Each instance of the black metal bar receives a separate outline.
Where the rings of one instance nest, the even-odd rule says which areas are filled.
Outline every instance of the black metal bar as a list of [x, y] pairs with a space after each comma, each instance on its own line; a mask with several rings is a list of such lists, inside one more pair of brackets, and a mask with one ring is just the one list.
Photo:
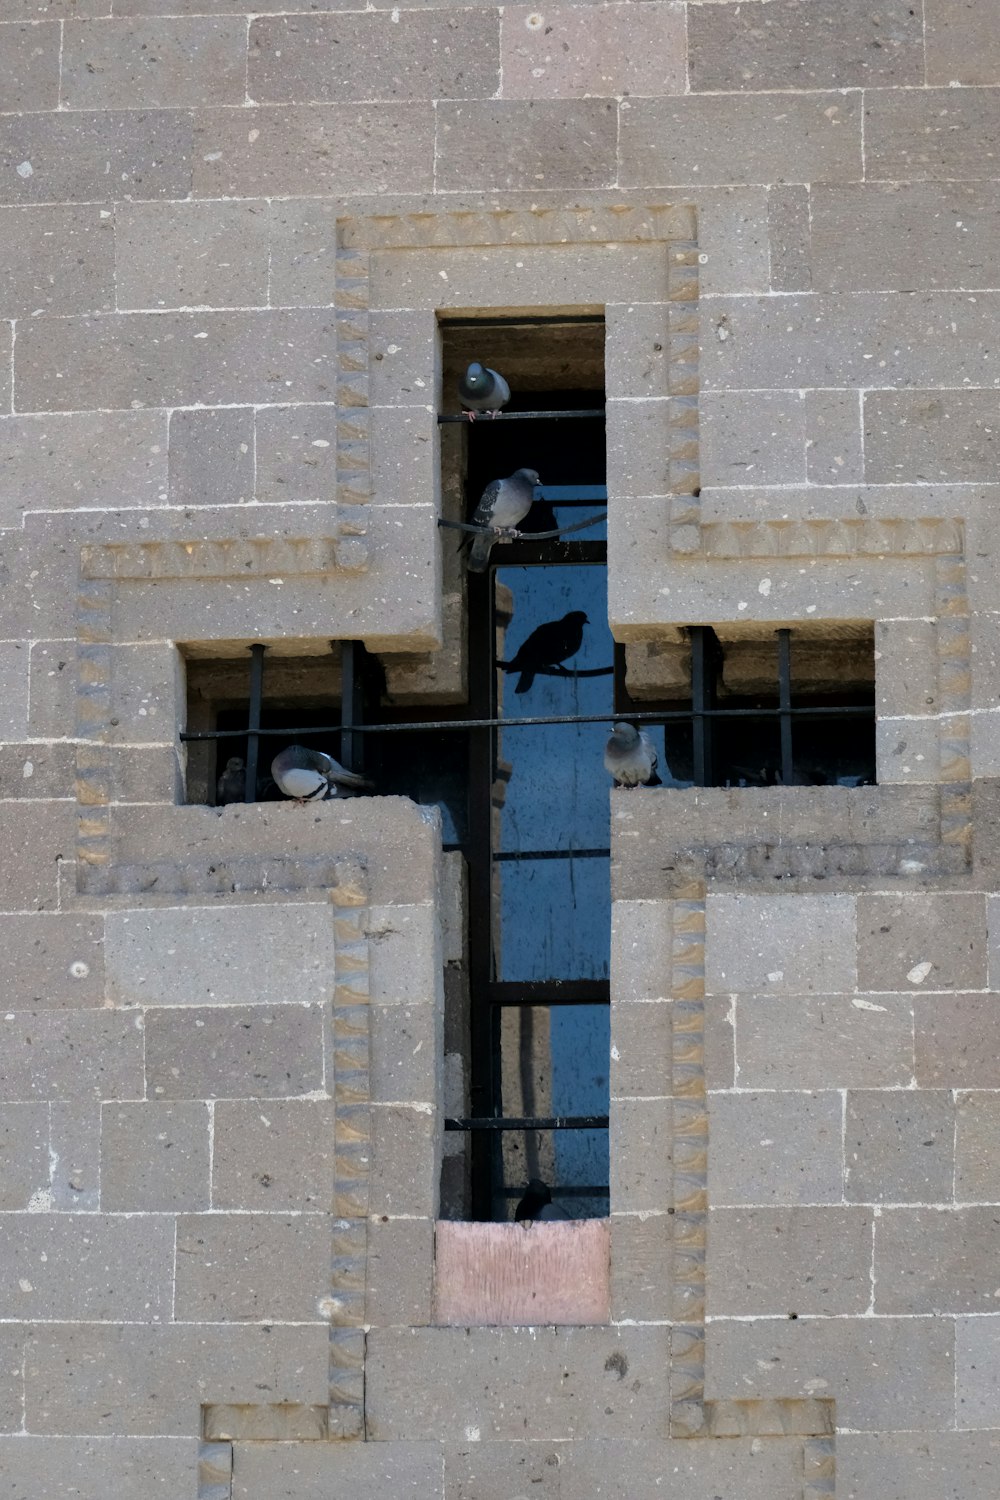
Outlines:
[[513, 862], [539, 860], [547, 860], [604, 857], [610, 857], [610, 848], [583, 848], [579, 849], [531, 850], [506, 851], [495, 852], [493, 857], [496, 862]]
[[[493, 752], [496, 672], [487, 666], [495, 657], [493, 613], [493, 572], [468, 576], [469, 662], [481, 664], [483, 669], [469, 671], [469, 707], [483, 722], [475, 723], [469, 735], [469, 905], [468, 928], [470, 1016], [470, 1104], [473, 1117], [497, 1114], [500, 1106], [494, 1094], [498, 1072], [496, 1062], [495, 1014], [488, 997], [493, 961], [492, 871], [491, 867]], [[491, 1220], [493, 1213], [493, 1185], [503, 1177], [497, 1176], [493, 1140], [477, 1133], [469, 1143], [472, 1217], [477, 1220]]]
[[790, 629], [782, 628], [777, 631], [778, 643], [778, 667], [781, 773], [782, 783], [787, 786], [793, 783], [793, 758], [791, 704]]
[[[508, 534], [506, 541], [525, 539], [534, 542], [555, 539], [567, 534], [578, 531], [603, 522], [607, 519], [607, 510], [599, 514], [557, 529], [543, 532], [528, 532], [515, 530], [513, 534]], [[458, 530], [484, 536], [494, 534], [496, 529], [442, 518], [438, 518], [437, 524], [439, 528]], [[504, 542], [503, 534], [499, 534], [499, 541]], [[591, 502], [579, 502], [580, 506]]]
[[247, 746], [244, 787], [244, 802], [250, 804], [256, 800], [259, 751], [260, 722], [263, 696], [263, 665], [266, 646], [260, 643], [254, 643], [249, 647], [251, 659], [247, 730]]
[[441, 315], [439, 319], [439, 327], [443, 333], [456, 329], [475, 329], [486, 334], [496, 327], [543, 327], [548, 326], [575, 327], [581, 325], [603, 324], [606, 320], [603, 313], [587, 314], [581, 313], [570, 316], [560, 314], [538, 315], [512, 315], [483, 318]]
[[696, 785], [707, 786], [711, 781], [711, 743], [710, 726], [705, 715], [712, 706], [712, 676], [715, 664], [710, 658], [708, 632], [708, 627], [691, 627], [692, 725], [693, 779]]
[[[583, 419], [605, 419], [605, 408], [596, 409], [552, 410], [527, 412], [497, 412], [495, 416], [484, 413], [476, 413], [476, 419], [487, 421], [517, 421]], [[439, 414], [436, 421], [440, 424], [469, 422], [470, 418], [468, 412], [453, 414]]]
[[498, 1006], [608, 1004], [610, 995], [609, 981], [598, 979], [566, 980], [517, 981], [493, 981], [488, 987], [489, 1003]]
[[341, 696], [342, 716], [348, 720], [348, 727], [341, 730], [340, 743], [340, 760], [348, 770], [359, 773], [364, 769], [362, 751], [363, 742], [361, 731], [363, 716], [363, 659], [365, 648], [360, 641], [347, 640], [340, 642], [341, 658]]
[[502, 1132], [522, 1130], [547, 1130], [602, 1129], [608, 1127], [609, 1119], [607, 1115], [546, 1117], [482, 1117], [446, 1118], [444, 1124], [445, 1131]]
[[[258, 731], [261, 738], [344, 733], [352, 730], [360, 735], [412, 731], [465, 730], [496, 727], [508, 728], [556, 724], [609, 723], [626, 716], [619, 712], [595, 715], [540, 716], [532, 718], [491, 718], [413, 721], [380, 724], [314, 725], [272, 729], [263, 727]], [[793, 705], [788, 711], [793, 717], [802, 716], [814, 718], [858, 716], [874, 717], [874, 704], [865, 705], [821, 706]], [[694, 709], [637, 712], [626, 715], [630, 721], [654, 724], [687, 723], [694, 717]], [[705, 719], [750, 717], [755, 718], [778, 717], [782, 711], [778, 708], [712, 708], [701, 711]], [[246, 729], [198, 732], [180, 731], [179, 738], [184, 742], [244, 737]], [[606, 669], [602, 669], [589, 675], [603, 675]]]
[[[551, 1190], [553, 1199], [609, 1196], [609, 1184], [600, 1185], [552, 1185]], [[520, 1198], [524, 1192], [524, 1185], [513, 1187], [509, 1186], [502, 1188], [502, 1195], [507, 1198]]]

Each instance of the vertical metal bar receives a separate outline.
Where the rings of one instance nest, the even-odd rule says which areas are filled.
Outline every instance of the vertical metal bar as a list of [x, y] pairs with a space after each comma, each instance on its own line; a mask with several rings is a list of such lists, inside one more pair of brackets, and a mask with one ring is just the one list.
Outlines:
[[266, 647], [261, 642], [250, 645], [251, 661], [247, 735], [247, 750], [244, 789], [244, 803], [251, 803], [256, 800], [259, 748], [259, 735], [263, 690], [263, 670]]
[[786, 628], [777, 630], [778, 647], [779, 710], [780, 722], [781, 778], [783, 786], [792, 785], [793, 773], [793, 759], [791, 701], [790, 641], [791, 631]]
[[699, 786], [709, 786], [711, 766], [710, 725], [704, 716], [705, 710], [711, 707], [712, 691], [711, 674], [715, 668], [709, 650], [708, 627], [690, 627], [691, 647], [692, 696], [692, 731], [693, 775], [694, 783]]
[[[362, 642], [345, 640], [340, 643], [341, 659], [341, 721], [360, 726], [363, 722], [364, 708], [364, 659], [365, 649]], [[359, 773], [363, 771], [363, 752], [364, 736], [347, 730], [341, 732], [340, 749], [340, 759], [346, 769]]]
[[[469, 933], [470, 1037], [470, 1100], [473, 1116], [490, 1117], [497, 1113], [494, 1054], [496, 1023], [488, 991], [493, 972], [492, 888], [493, 884], [493, 728], [469, 730]], [[469, 706], [473, 717], [494, 717], [496, 670], [494, 666], [494, 570], [490, 568], [482, 575], [468, 575], [469, 649]], [[469, 1142], [472, 1218], [487, 1221], [492, 1217], [494, 1160], [490, 1132], [472, 1132]]]

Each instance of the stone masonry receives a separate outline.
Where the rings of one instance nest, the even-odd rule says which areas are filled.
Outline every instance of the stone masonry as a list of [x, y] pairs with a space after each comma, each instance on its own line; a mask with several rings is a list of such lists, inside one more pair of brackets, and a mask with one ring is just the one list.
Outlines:
[[[225, 0], [0, 0], [0, 953], [0, 1491], [11, 1500], [399, 1500], [995, 1500], [1000, 1456], [1000, 17], [994, 0], [573, 0], [547, 8], [444, 0], [256, 6]], [[251, 640], [295, 661], [358, 638], [409, 681], [456, 683], [463, 577], [435, 522], [455, 501], [442, 479], [440, 314], [512, 311], [605, 313], [611, 628], [631, 648], [660, 649], [685, 625], [875, 625], [878, 785], [613, 793], [610, 1321], [543, 1327], [437, 1327], [433, 1267], [445, 1114], [444, 967], [464, 962], [460, 882], [434, 814], [400, 798], [213, 808], [186, 801], [185, 660], [245, 661]]]

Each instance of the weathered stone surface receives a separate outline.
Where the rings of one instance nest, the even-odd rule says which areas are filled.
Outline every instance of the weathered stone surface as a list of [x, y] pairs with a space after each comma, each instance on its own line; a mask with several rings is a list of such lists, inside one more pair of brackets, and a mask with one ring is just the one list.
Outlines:
[[419, 1104], [415, 1107], [391, 1104], [374, 1107], [371, 1116], [371, 1150], [370, 1211], [376, 1214], [433, 1218], [437, 1217], [439, 1184], [440, 1125], [429, 1104]]
[[807, 995], [803, 996], [738, 996], [734, 1010], [741, 1086], [752, 1088], [897, 1088], [909, 1084], [913, 1071], [912, 1013], [909, 997], [879, 994], [877, 1001], [857, 1005], [850, 996]]
[[611, 1219], [611, 1317], [614, 1322], [664, 1322], [670, 1317], [674, 1251], [672, 1230], [673, 1216], [666, 1212], [627, 1214], [615, 1212]]
[[810, 196], [808, 188], [802, 185], [772, 187], [768, 193], [769, 283], [771, 290], [785, 292], [809, 291], [811, 285], [809, 212]]
[[611, 941], [611, 970], [615, 996], [624, 1001], [642, 1002], [668, 999], [671, 976], [671, 952], [670, 905], [664, 901], [614, 901], [612, 908]]
[[993, 89], [964, 89], [958, 93], [952, 89], [878, 90], [865, 97], [865, 135], [867, 178], [914, 182], [926, 179], [964, 180], [995, 177], [996, 150], [1000, 141], [1000, 104]]
[[[669, 99], [654, 97], [628, 100], [622, 111], [620, 151], [624, 184], [631, 186], [724, 182], [767, 183], [858, 180], [861, 176], [861, 113], [859, 100], [849, 95], [815, 93], [798, 95], [718, 96]], [[738, 154], [731, 149], [734, 137], [742, 143]], [[657, 95], [668, 91], [661, 89], [634, 91]], [[580, 10], [581, 24], [586, 24], [590, 13]]]
[[858, 393], [839, 391], [810, 391], [805, 394], [805, 421], [807, 480], [814, 484], [860, 483], [864, 479], [862, 409]]
[[454, 1327], [530, 1325], [606, 1325], [610, 1319], [609, 1300], [610, 1238], [608, 1222], [601, 1218], [536, 1224], [439, 1222], [434, 1229], [434, 1324]]
[[991, 391], [953, 391], [923, 390], [908, 392], [872, 392], [865, 397], [865, 439], [868, 471], [877, 482], [994, 481], [1000, 474], [1000, 446], [994, 426], [995, 396]]
[[240, 18], [194, 17], [159, 18], [142, 21], [100, 19], [65, 23], [61, 71], [63, 104], [75, 109], [182, 108], [208, 104], [240, 104], [244, 103], [246, 59], [246, 27]]
[[220, 1102], [214, 1108], [212, 1175], [212, 1204], [213, 1208], [275, 1212], [329, 1210], [332, 1200], [334, 1161], [334, 1107], [332, 1101], [271, 1100], [264, 1106], [254, 1101]]
[[995, 994], [972, 993], [913, 996], [915, 1036], [915, 1074], [918, 1087], [996, 1088], [996, 1059], [1000, 1045], [1000, 1004]]
[[[719, 1208], [710, 1211], [709, 1238], [712, 1248], [707, 1270], [708, 1298], [713, 1315], [861, 1314], [870, 1301], [871, 1215], [866, 1209], [825, 1206], [789, 1208]], [[881, 1312], [899, 1310], [883, 1306]]]
[[140, 1017], [88, 1009], [84, 1011], [58, 1010], [5, 1012], [2, 1023], [3, 1046], [0, 1050], [0, 1098], [12, 1100], [56, 1099], [112, 1099], [142, 1096], [143, 1041]]
[[431, 1323], [434, 1257], [434, 1223], [429, 1219], [389, 1218], [383, 1215], [372, 1215], [367, 1228], [367, 1259], [365, 1301], [365, 1320], [374, 1326], [396, 1325], [423, 1326]]
[[191, 188], [192, 121], [189, 115], [174, 111], [131, 112], [96, 110], [92, 112], [30, 113], [0, 116], [0, 148], [5, 159], [16, 164], [15, 170], [0, 174], [0, 200], [9, 204], [111, 201], [113, 182], [115, 198], [184, 197]]
[[438, 1003], [440, 993], [440, 938], [438, 912], [432, 903], [408, 903], [401, 901], [392, 905], [374, 904], [369, 907], [367, 932], [370, 944], [371, 995], [381, 1005], [425, 1005]]
[[884, 1209], [875, 1226], [874, 1273], [874, 1308], [877, 1314], [905, 1313], [909, 1314], [995, 1312], [993, 1277], [983, 1275], [983, 1266], [989, 1262], [996, 1233], [996, 1209], [985, 1207], [946, 1209], [916, 1207]]
[[94, 1100], [74, 1100], [67, 1102], [54, 1101], [49, 1105], [50, 1119], [49, 1151], [51, 1206], [56, 1211], [79, 1213], [95, 1213], [100, 1206], [101, 1170], [101, 1104]]
[[[10, 207], [0, 210], [0, 315], [7, 317], [36, 316], [43, 312], [61, 315], [111, 309], [114, 305], [115, 241], [110, 216], [96, 207], [35, 207], [28, 209]], [[0, 34], [0, 48], [7, 39]]]
[[693, 90], [744, 90], [842, 88], [866, 85], [901, 86], [924, 83], [921, 14], [903, 0], [891, 0], [874, 12], [865, 0], [812, 0], [805, 6], [786, 0], [765, 5], [753, 0], [745, 5], [714, 4], [694, 5], [689, 12], [689, 66]]
[[37, 22], [30, 25], [7, 24], [0, 27], [0, 111], [11, 113], [24, 110], [55, 109], [59, 101], [60, 54], [60, 27], [53, 22]]
[[614, 179], [616, 167], [616, 106], [602, 100], [556, 101], [478, 101], [441, 103], [437, 107], [437, 184], [438, 190], [607, 187]]
[[0, 1329], [0, 1433], [21, 1433], [23, 1428], [23, 1383], [21, 1375], [23, 1364], [24, 1329], [22, 1325], [10, 1324]]
[[29, 648], [25, 641], [0, 642], [0, 685], [2, 692], [0, 703], [0, 740], [13, 741], [26, 739], [28, 730]]
[[950, 1093], [932, 1090], [906, 1091], [853, 1092], [848, 1095], [845, 1120], [846, 1198], [856, 1202], [906, 1202], [925, 1203], [951, 1199], [955, 1167], [955, 1109]]
[[958, 1426], [965, 1428], [997, 1428], [1000, 1409], [1000, 1322], [994, 1317], [956, 1318], [955, 1327], [955, 1369], [957, 1416]]
[[209, 1401], [259, 1404], [326, 1401], [328, 1382], [328, 1335], [324, 1329], [311, 1327], [168, 1326], [150, 1327], [111, 1325], [41, 1327], [30, 1338], [26, 1368], [27, 1428], [29, 1432], [184, 1436], [199, 1429], [201, 1404]]
[[330, 1223], [327, 1215], [214, 1214], [181, 1216], [177, 1221], [176, 1317], [178, 1321], [322, 1322], [326, 1318], [318, 1306], [330, 1290]]
[[356, 1500], [379, 1500], [388, 1493], [417, 1500], [443, 1500], [443, 1467], [439, 1443], [422, 1441], [399, 1442], [337, 1443], [251, 1443], [235, 1447], [233, 1500], [325, 1500], [333, 1486], [342, 1487]]
[[323, 1087], [323, 1011], [321, 1005], [188, 1006], [146, 1011], [146, 1073], [149, 1092], [167, 1100], [237, 1097], [266, 1099], [298, 1096]]
[[[4, 478], [4, 502], [0, 510], [4, 525], [20, 525], [23, 512], [32, 509], [55, 510], [111, 506], [162, 505], [166, 498], [166, 414], [162, 412], [78, 412], [49, 414], [43, 417], [9, 416], [0, 418], [0, 461]], [[51, 732], [65, 733], [72, 716], [51, 720]], [[70, 644], [70, 662], [75, 654], [75, 645]]]
[[0, 803], [0, 846], [5, 851], [0, 866], [0, 912], [14, 912], [53, 909], [57, 904], [59, 860], [72, 857], [76, 843], [74, 810], [70, 804], [50, 803], [39, 806], [16, 802]]
[[926, 24], [927, 84], [992, 84], [1000, 82], [1000, 59], [997, 54], [995, 30], [990, 12], [967, 0], [925, 0]]
[[105, 1105], [102, 1110], [101, 1135], [101, 1195], [103, 1208], [133, 1213], [199, 1210], [210, 1207], [210, 1116], [207, 1104], [195, 1101], [174, 1103], [146, 1102]]
[[321, 102], [360, 99], [490, 98], [499, 85], [499, 17], [493, 9], [458, 9], [430, 14], [401, 9], [393, 18], [385, 11], [331, 15], [304, 15], [257, 18], [250, 23], [248, 91], [254, 103]]
[[1000, 1198], [1000, 1094], [986, 1090], [959, 1093], [956, 1098], [955, 1135], [955, 1198], [962, 1202], [976, 1201], [997, 1202]]
[[541, 14], [529, 6], [504, 7], [501, 36], [502, 94], [504, 98], [540, 98], [683, 94], [686, 81], [685, 33], [683, 7], [672, 0], [653, 0], [639, 8], [623, 4], [583, 8], [578, 5], [558, 5]]
[[137, 204], [124, 205], [116, 211], [115, 232], [117, 263], [118, 305], [120, 309], [213, 306], [254, 306], [268, 302], [268, 211], [265, 202], [248, 201], [239, 203]]
[[322, 305], [332, 301], [336, 274], [336, 219], [339, 211], [337, 203], [312, 199], [303, 201], [288, 200], [270, 203], [269, 208], [269, 276], [270, 300], [277, 305]]
[[9, 1319], [104, 1320], [114, 1318], [145, 1322], [170, 1317], [173, 1253], [173, 1222], [163, 1217], [88, 1215], [84, 1230], [75, 1215], [43, 1214], [4, 1215], [0, 1220], [0, 1249], [7, 1272], [0, 1290], [0, 1318]]
[[842, 1103], [840, 1093], [820, 1092], [713, 1094], [709, 1101], [709, 1139], [708, 1196], [711, 1204], [839, 1203], [843, 1196]]
[[997, 251], [997, 236], [1000, 225], [1000, 195], [981, 184], [926, 182], [913, 184], [880, 184], [834, 188], [812, 187], [812, 282], [815, 290], [884, 291], [892, 288], [904, 291], [933, 287], [995, 288], [1000, 280], [1000, 255]]
[[259, 408], [256, 413], [256, 472], [257, 498], [261, 503], [328, 502], [336, 496], [336, 409], [332, 406], [309, 406]]
[[864, 990], [895, 991], [921, 987], [934, 991], [984, 988], [986, 984], [986, 899], [977, 895], [929, 895], [909, 891], [906, 895], [865, 894], [858, 898], [858, 953], [859, 987]]
[[837, 1401], [837, 1426], [867, 1431], [942, 1427], [951, 1421], [954, 1404], [951, 1324], [945, 1319], [825, 1319], [806, 1318], [744, 1322], [711, 1321], [706, 1330], [706, 1394], [713, 1399], [739, 1394], [743, 1399], [826, 1397]]
[[609, 1134], [611, 1198], [616, 1210], [629, 1213], [666, 1210], [672, 1200], [672, 1102], [665, 1098], [616, 1100], [611, 1112]]
[[254, 411], [250, 408], [227, 408], [217, 410], [175, 411], [170, 414], [169, 445], [169, 498], [173, 505], [210, 505], [245, 504], [254, 497]]
[[852, 897], [838, 895], [810, 897], [733, 894], [709, 897], [706, 910], [705, 979], [707, 993], [761, 990], [774, 995], [855, 990], [855, 903]]
[[673, 1031], [671, 1004], [662, 1002], [647, 1003], [615, 1002], [611, 1010], [611, 1098], [620, 1100], [640, 1097], [659, 1098], [671, 1094], [672, 1050]]
[[151, 1481], [165, 1495], [180, 1495], [190, 1490], [197, 1467], [198, 1441], [192, 1436], [143, 1439], [108, 1437], [18, 1436], [0, 1440], [0, 1462], [10, 1500], [56, 1500], [61, 1495], [72, 1493], [76, 1500], [104, 1500], [110, 1491], [119, 1500], [148, 1500]]
[[440, 1029], [441, 1009], [433, 1010], [427, 1006], [373, 1005], [370, 1010], [370, 1080], [372, 1097], [381, 1103], [410, 1102], [435, 1103], [439, 1089], [438, 1076], [441, 1042]]
[[49, 1206], [49, 1165], [48, 1154], [49, 1134], [48, 1105], [41, 1103], [17, 1103], [0, 1106], [0, 1210], [42, 1209]]
[[775, 484], [803, 482], [806, 470], [805, 402], [800, 392], [771, 392], [737, 393], [706, 393], [701, 406], [702, 417], [700, 458], [704, 483], [714, 485]]
[[964, 1500], [990, 1500], [995, 1493], [996, 1466], [1000, 1452], [1000, 1439], [993, 1433], [932, 1431], [923, 1433], [915, 1445], [912, 1433], [872, 1435], [843, 1435], [837, 1439], [837, 1485], [849, 1495], [877, 1495], [882, 1500], [912, 1500], [913, 1496], [946, 1494], [949, 1487]]
[[[568, 1438], [586, 1435], [650, 1436], [662, 1434], [665, 1417], [657, 1386], [667, 1353], [667, 1330], [663, 1327], [613, 1329], [565, 1328], [372, 1330], [368, 1337], [366, 1408], [370, 1433], [379, 1443], [417, 1436], [445, 1439], [470, 1427], [478, 1429], [484, 1441], [497, 1438]], [[540, 1391], [552, 1399], [537, 1399]]]

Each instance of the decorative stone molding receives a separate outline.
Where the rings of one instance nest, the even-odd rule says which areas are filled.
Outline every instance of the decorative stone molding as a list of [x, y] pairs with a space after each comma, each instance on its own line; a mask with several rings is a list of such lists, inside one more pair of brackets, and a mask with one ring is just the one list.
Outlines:
[[365, 515], [354, 507], [340, 507], [329, 536], [298, 538], [268, 537], [115, 543], [84, 547], [81, 553], [81, 573], [84, 580], [128, 580], [132, 581], [203, 578], [219, 579], [290, 576], [336, 572], [365, 572], [368, 562]]
[[952, 555], [959, 562], [964, 550], [964, 530], [961, 520], [923, 518], [874, 520], [845, 518], [836, 520], [811, 520], [728, 522], [706, 523], [701, 529], [701, 550], [703, 556], [716, 559], [775, 560], [785, 558], [872, 558]]

